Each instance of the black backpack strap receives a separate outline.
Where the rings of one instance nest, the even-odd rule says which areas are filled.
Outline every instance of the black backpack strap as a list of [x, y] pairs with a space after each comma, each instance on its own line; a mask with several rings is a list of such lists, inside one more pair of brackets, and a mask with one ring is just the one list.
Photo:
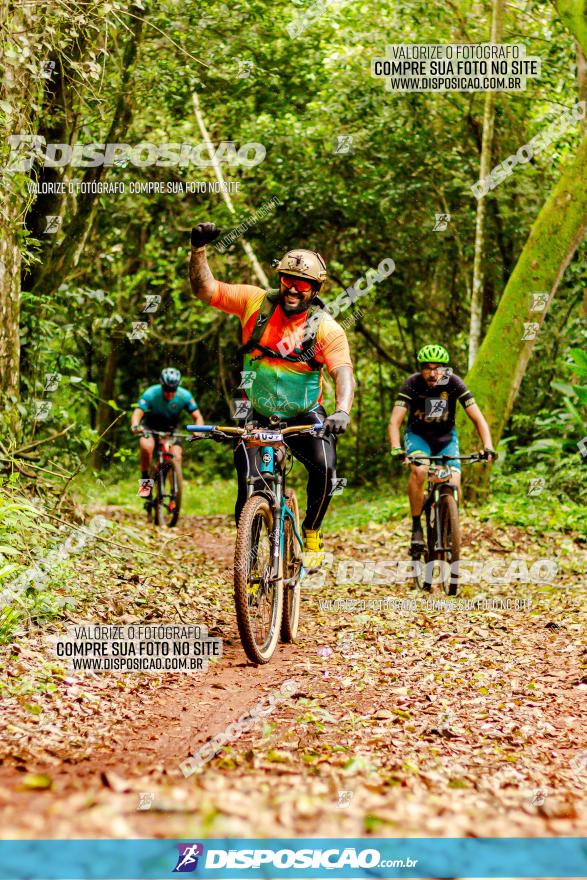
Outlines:
[[280, 290], [267, 290], [265, 297], [260, 306], [251, 335], [248, 341], [243, 347], [247, 352], [258, 346], [265, 329], [277, 306]]
[[[312, 370], [320, 370], [323, 365], [315, 359], [315, 352], [316, 338], [321, 321], [313, 322], [312, 332], [302, 343], [301, 347], [288, 355], [282, 355], [259, 342], [278, 304], [280, 290], [268, 290], [260, 306], [251, 335], [247, 341], [241, 348], [241, 354], [247, 354], [255, 348], [261, 353], [253, 359], [254, 361], [262, 357], [271, 357], [294, 363], [305, 361]], [[323, 309], [325, 305], [319, 297], [315, 297], [307, 313], [307, 320], [311, 319], [316, 312]]]

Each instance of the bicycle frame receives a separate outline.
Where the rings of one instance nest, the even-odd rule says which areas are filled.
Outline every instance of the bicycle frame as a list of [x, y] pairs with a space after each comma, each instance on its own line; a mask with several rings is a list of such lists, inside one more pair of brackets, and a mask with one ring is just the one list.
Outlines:
[[440, 503], [441, 495], [451, 493], [458, 502], [458, 487], [454, 484], [450, 483], [451, 473], [444, 479], [440, 479], [434, 480], [434, 473], [440, 469], [433, 466], [429, 468], [428, 485], [428, 494], [423, 504], [422, 511], [426, 516], [429, 525], [433, 525], [435, 541], [433, 548], [435, 552], [447, 550], [442, 544], [442, 539], [440, 517], [436, 516], [436, 511]]
[[[173, 451], [174, 440], [182, 436], [189, 437], [176, 431], [159, 431], [146, 428], [143, 432], [143, 436], [147, 437], [152, 436], [155, 440], [155, 448], [154, 452], [157, 456], [156, 461], [152, 462], [153, 473], [152, 480], [158, 484], [160, 497], [165, 498], [164, 488], [165, 470], [165, 466], [176, 457]], [[155, 506], [155, 500], [153, 495], [145, 503], [148, 511]], [[176, 478], [174, 475], [174, 491], [176, 487]]]
[[[271, 540], [272, 546], [272, 578], [279, 578], [279, 561], [283, 554], [284, 548], [284, 532], [286, 518], [290, 519], [295, 537], [303, 551], [303, 541], [297, 529], [294, 516], [287, 505], [285, 498], [285, 468], [287, 461], [287, 446], [282, 439], [281, 443], [275, 442], [272, 446], [260, 446], [260, 461], [259, 474], [272, 485], [260, 490], [255, 488], [258, 477], [250, 475], [247, 479], [247, 498], [254, 494], [265, 494], [272, 507], [274, 516], [274, 526]], [[258, 446], [256, 441], [246, 445]]]
[[[453, 460], [474, 462], [483, 460], [478, 453], [467, 456], [408, 456], [407, 460], [413, 464], [428, 465], [428, 481], [427, 494], [422, 507], [422, 511], [425, 515], [429, 528], [433, 525], [435, 541], [433, 551], [438, 552], [447, 550], [442, 544], [441, 526], [440, 519], [434, 512], [438, 509], [442, 495], [451, 493], [458, 504], [458, 487], [450, 481], [452, 473], [449, 467], [447, 475], [443, 473], [443, 464], [446, 469], [448, 462]], [[434, 515], [434, 522], [430, 522]]]
[[171, 439], [163, 438], [157, 443], [158, 463], [159, 469], [167, 461], [171, 460], [175, 457], [172, 451], [172, 444]]
[[153, 436], [155, 439], [155, 449], [158, 458], [157, 467], [160, 468], [164, 461], [172, 459], [175, 457], [172, 451], [173, 445], [173, 440], [182, 436], [176, 432], [165, 432], [145, 429], [141, 435], [145, 437]]
[[[285, 470], [288, 448], [285, 439], [285, 434], [301, 432], [305, 428], [312, 431], [322, 426], [318, 423], [314, 425], [286, 427], [282, 430], [278, 428], [246, 428], [190, 425], [185, 427], [189, 433], [211, 436], [215, 430], [225, 435], [224, 440], [235, 436], [239, 437], [247, 446], [260, 447], [260, 465], [258, 475], [247, 477], [247, 500], [254, 494], [264, 494], [271, 505], [274, 516], [273, 532], [271, 537], [272, 551], [272, 579], [277, 579], [279, 575], [279, 561], [283, 553], [284, 545], [284, 530], [286, 518], [290, 519], [294, 535], [303, 552], [303, 540], [296, 526], [295, 519], [286, 502], [285, 495]], [[255, 488], [259, 477], [263, 478], [265, 485], [264, 489]]]

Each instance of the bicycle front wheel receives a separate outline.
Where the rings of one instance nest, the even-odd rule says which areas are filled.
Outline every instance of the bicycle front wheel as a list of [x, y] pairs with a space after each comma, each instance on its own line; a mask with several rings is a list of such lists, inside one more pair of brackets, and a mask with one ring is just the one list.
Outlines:
[[460, 558], [460, 533], [457, 503], [452, 493], [447, 493], [442, 496], [439, 515], [442, 546], [437, 557], [441, 562], [441, 580], [443, 592], [451, 596], [456, 596], [458, 589], [458, 566], [453, 567], [452, 563], [458, 562]]
[[411, 559], [414, 566], [414, 572], [413, 576], [414, 582], [414, 587], [419, 590], [424, 590], [429, 589], [429, 585], [426, 584], [424, 577], [425, 566], [424, 564], [426, 560], [425, 554], [414, 552], [412, 552]]
[[431, 591], [431, 584], [428, 580], [429, 574], [429, 569], [428, 562], [431, 557], [430, 552], [431, 541], [433, 547], [433, 527], [430, 518], [429, 508], [425, 508], [425, 515], [426, 528], [425, 533], [425, 544], [427, 548], [422, 552], [412, 552], [411, 557], [414, 567], [414, 587], [419, 590], [427, 591]]
[[[281, 628], [281, 640], [285, 643], [293, 642], [297, 634], [299, 622], [301, 595], [301, 586], [300, 579], [302, 563], [302, 555], [300, 546], [295, 535], [291, 519], [286, 517], [284, 527], [282, 563], [283, 567], [283, 614]], [[296, 496], [294, 490], [286, 490], [286, 503], [293, 516], [297, 533], [300, 534], [299, 510]]]
[[271, 659], [279, 639], [283, 608], [283, 584], [280, 572], [274, 576], [272, 548], [273, 512], [269, 503], [262, 495], [252, 495], [243, 507], [238, 524], [234, 563], [235, 608], [239, 633], [246, 655], [252, 663], [265, 664]]
[[175, 463], [165, 464], [157, 479], [157, 494], [155, 504], [155, 523], [161, 527], [174, 527], [178, 520], [181, 506], [182, 486], [182, 478]]

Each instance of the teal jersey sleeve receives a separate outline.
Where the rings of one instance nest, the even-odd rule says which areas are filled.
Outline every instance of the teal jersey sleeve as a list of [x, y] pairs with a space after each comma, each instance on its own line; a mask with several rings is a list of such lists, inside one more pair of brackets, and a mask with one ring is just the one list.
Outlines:
[[136, 405], [145, 412], [150, 412], [153, 408], [154, 399], [160, 389], [160, 385], [152, 385], [141, 396]]
[[189, 413], [193, 413], [198, 409], [198, 405], [195, 399], [190, 392], [186, 389], [180, 386], [177, 393], [180, 397], [181, 402], [183, 406]]

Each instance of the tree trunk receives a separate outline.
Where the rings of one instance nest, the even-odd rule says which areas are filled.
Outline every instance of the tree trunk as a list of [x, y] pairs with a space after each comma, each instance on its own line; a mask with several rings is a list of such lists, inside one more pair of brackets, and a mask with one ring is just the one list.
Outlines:
[[18, 212], [16, 203], [8, 218], [5, 218], [5, 210], [0, 221], [0, 390], [4, 401], [7, 396], [18, 399], [19, 395], [19, 380], [20, 346], [19, 332], [21, 255], [14, 227]]
[[[580, 102], [587, 102], [587, 60], [586, 55], [579, 42], [575, 39], [577, 62], [577, 74], [578, 96]], [[581, 122], [581, 129], [583, 135], [587, 132], [587, 120], [584, 116]]]
[[[499, 440], [510, 414], [534, 346], [534, 340], [522, 341], [526, 324], [542, 326], [547, 310], [530, 312], [531, 293], [550, 292], [549, 305], [556, 291], [565, 270], [585, 234], [587, 227], [587, 189], [584, 184], [587, 177], [587, 137], [584, 137], [574, 160], [565, 170], [535, 222], [523, 250], [511, 275], [473, 367], [467, 375], [466, 380], [489, 423], [495, 445]], [[462, 449], [466, 452], [474, 446], [475, 431], [470, 421], [463, 414], [459, 414]]]
[[[98, 407], [96, 428], [99, 437], [105, 432], [114, 419], [114, 412], [107, 402], [114, 399], [115, 382], [118, 363], [119, 346], [112, 340], [105, 368], [103, 381], [100, 391], [100, 402]], [[109, 443], [109, 438], [107, 437], [100, 441], [94, 449], [92, 456], [92, 465], [97, 470], [102, 470], [105, 460], [105, 451]]]
[[586, 0], [554, 0], [554, 5], [562, 21], [580, 45], [585, 55], [587, 55], [587, 4]]
[[[51, 293], [60, 286], [78, 262], [92, 228], [99, 205], [98, 192], [86, 192], [78, 195], [76, 211], [68, 225], [64, 229], [60, 243], [52, 248], [40, 269], [31, 271], [30, 288], [34, 293]], [[122, 61], [122, 73], [115, 111], [105, 141], [107, 143], [118, 143], [130, 126], [135, 106], [132, 100], [132, 83], [138, 52], [142, 37], [144, 21], [141, 8], [131, 3], [130, 8], [134, 15], [128, 28], [130, 35], [125, 46]], [[82, 179], [84, 184], [100, 182], [104, 173], [104, 165], [88, 168]]]
[[[468, 364], [469, 370], [473, 365], [481, 342], [483, 311], [483, 265], [486, 218], [486, 198], [482, 197], [477, 200], [476, 224], [470, 322]], [[485, 98], [479, 180], [484, 179], [491, 172], [491, 161], [494, 127], [496, 93], [487, 91]], [[491, 32], [491, 43], [497, 43], [501, 41], [504, 0], [493, 0]]]
[[[524, 248], [510, 277], [474, 364], [465, 378], [485, 414], [491, 429], [494, 445], [498, 444], [518, 393], [534, 344], [533, 339], [523, 340], [526, 324], [536, 324], [539, 331], [547, 312], [548, 306], [543, 311], [529, 312], [531, 294], [549, 292], [548, 304], [552, 301], [564, 272], [585, 234], [587, 227], [587, 137], [583, 137], [574, 161], [565, 170], [536, 219]], [[587, 52], [587, 0], [553, 0], [558, 14], [586, 56]], [[458, 421], [462, 448], [465, 452], [474, 447], [476, 433], [471, 421], [459, 412]], [[482, 468], [471, 474], [466, 484], [475, 496], [486, 491], [489, 479], [489, 468]]]
[[[0, 393], [0, 406], [10, 410], [19, 396], [20, 368], [20, 340], [19, 335], [21, 254], [19, 236], [22, 230], [22, 220], [25, 210], [26, 196], [19, 191], [19, 185], [5, 167], [1, 169], [0, 206]], [[15, 63], [14, 56], [21, 48], [20, 35], [33, 32], [38, 22], [31, 5], [6, 3], [0, 6], [0, 25], [3, 35], [0, 45], [0, 65], [3, 75], [0, 81], [0, 95], [3, 105], [0, 115], [0, 137], [4, 145], [17, 126], [20, 131], [28, 127], [31, 97], [34, 91], [31, 87], [31, 71], [19, 62]]]

